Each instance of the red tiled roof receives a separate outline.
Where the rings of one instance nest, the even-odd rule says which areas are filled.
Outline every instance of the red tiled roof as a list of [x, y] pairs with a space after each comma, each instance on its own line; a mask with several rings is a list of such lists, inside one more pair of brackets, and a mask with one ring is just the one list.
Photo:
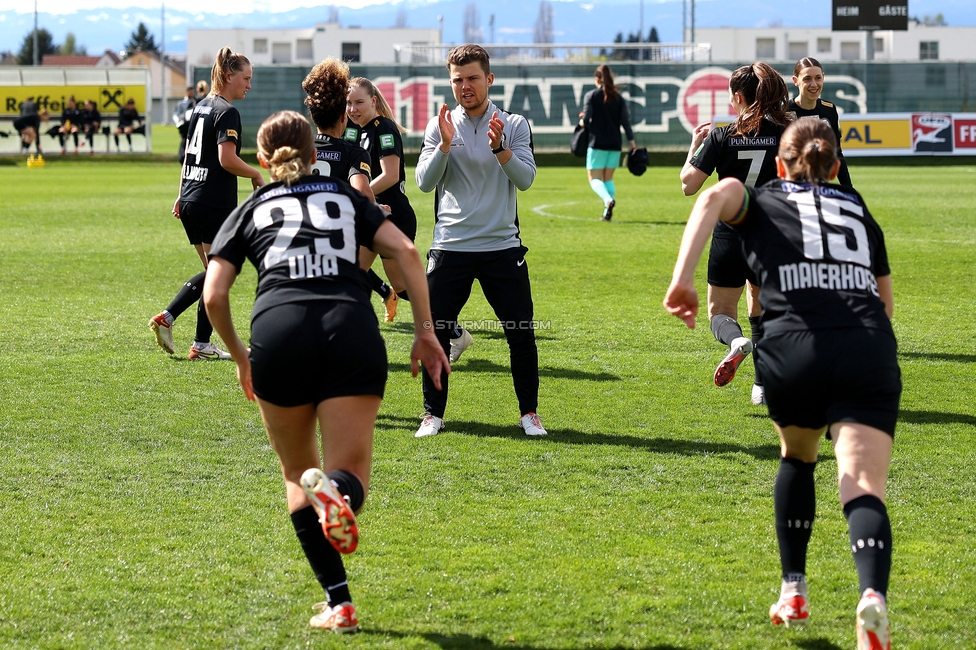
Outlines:
[[42, 61], [42, 65], [47, 66], [93, 66], [102, 58], [98, 56], [74, 55], [44, 55]]

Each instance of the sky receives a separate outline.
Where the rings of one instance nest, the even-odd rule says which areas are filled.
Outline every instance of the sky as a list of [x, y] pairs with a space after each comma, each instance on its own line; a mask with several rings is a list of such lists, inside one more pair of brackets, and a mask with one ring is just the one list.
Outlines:
[[[36, 0], [42, 27], [51, 32], [57, 45], [70, 33], [75, 35], [77, 45], [96, 55], [108, 49], [118, 51], [142, 21], [160, 42], [160, 9], [166, 3], [165, 51], [175, 54], [185, 52], [188, 27], [305, 28], [324, 21], [330, 6], [338, 7], [341, 25], [375, 28], [390, 28], [402, 7], [410, 27], [436, 28], [442, 14], [444, 44], [463, 42], [463, 10], [470, 1], [478, 7], [480, 26], [487, 32], [488, 19], [493, 18], [495, 43], [531, 43], [540, 0], [333, 0], [235, 0], [231, 2], [201, 2], [197, 0], [86, 0]], [[643, 6], [645, 34], [654, 26], [661, 41], [668, 43], [681, 41], [682, 0], [551, 0], [554, 13], [554, 39], [556, 43], [610, 43], [617, 34], [629, 34], [639, 26], [639, 4]], [[832, 0], [695, 0], [697, 27], [828, 27]], [[30, 0], [0, 0], [0, 51], [17, 52], [32, 28], [34, 3]], [[976, 0], [909, 0], [909, 15], [921, 17], [943, 12], [950, 26], [976, 26]]]

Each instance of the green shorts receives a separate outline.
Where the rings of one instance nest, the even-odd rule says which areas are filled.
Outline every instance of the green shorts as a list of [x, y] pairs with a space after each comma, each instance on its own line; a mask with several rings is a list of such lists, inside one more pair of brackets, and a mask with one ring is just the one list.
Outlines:
[[589, 170], [597, 169], [616, 168], [620, 165], [621, 153], [619, 150], [601, 150], [588, 147], [586, 155], [586, 168]]

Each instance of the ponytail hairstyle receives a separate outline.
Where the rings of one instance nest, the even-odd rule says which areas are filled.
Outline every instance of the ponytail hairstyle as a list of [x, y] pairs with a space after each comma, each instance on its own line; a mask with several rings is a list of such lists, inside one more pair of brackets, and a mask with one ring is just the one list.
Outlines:
[[740, 93], [746, 101], [747, 107], [734, 121], [735, 135], [750, 135], [758, 132], [764, 119], [768, 119], [777, 125], [785, 127], [792, 123], [787, 114], [789, 91], [781, 75], [764, 62], [758, 62], [748, 66], [743, 66], [735, 70], [730, 78], [729, 87], [733, 93]]
[[211, 77], [211, 95], [215, 95], [219, 94], [225, 85], [227, 76], [243, 70], [245, 66], [250, 65], [250, 61], [242, 54], [238, 53], [233, 53], [229, 47], [224, 47], [217, 53], [215, 62], [212, 68]]
[[314, 140], [308, 120], [298, 112], [289, 110], [276, 112], [263, 122], [257, 133], [258, 154], [267, 164], [273, 178], [282, 181], [287, 187], [293, 184], [310, 171], [310, 161], [314, 158], [315, 152]]
[[834, 164], [837, 160], [837, 143], [834, 132], [829, 125], [818, 119], [801, 119], [790, 125], [781, 136], [778, 152], [778, 156], [786, 168], [788, 176], [794, 180], [820, 184], [827, 183]]
[[594, 75], [601, 85], [604, 97], [604, 103], [608, 103], [618, 98], [620, 95], [618, 90], [614, 83], [612, 72], [607, 64], [601, 64], [596, 70]]
[[406, 133], [408, 130], [399, 124], [395, 118], [391, 108], [383, 96], [376, 87], [369, 79], [362, 77], [357, 77], [349, 80], [349, 89], [350, 91], [356, 88], [361, 89], [369, 96], [376, 99], [376, 110], [378, 114], [394, 122], [398, 130], [402, 133]]
[[823, 67], [819, 61], [812, 57], [802, 57], [796, 64], [794, 68], [793, 76], [798, 77], [802, 69], [812, 67], [816, 67], [823, 71]]
[[347, 97], [349, 90], [349, 68], [347, 64], [337, 59], [329, 57], [313, 67], [302, 83], [302, 87], [307, 96], [304, 101], [315, 124], [321, 131], [329, 130], [340, 122], [345, 113]]

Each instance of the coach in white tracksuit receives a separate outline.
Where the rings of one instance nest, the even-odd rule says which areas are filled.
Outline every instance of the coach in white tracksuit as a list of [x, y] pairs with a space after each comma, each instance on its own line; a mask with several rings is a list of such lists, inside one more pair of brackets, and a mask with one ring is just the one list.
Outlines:
[[[492, 81], [488, 53], [478, 45], [463, 45], [453, 49], [447, 58], [452, 88], [459, 105], [451, 112], [445, 104], [428, 124], [416, 172], [417, 183], [423, 192], [436, 191], [435, 234], [428, 255], [427, 275], [435, 332], [445, 351], [449, 351], [452, 332], [456, 337], [457, 319], [470, 294], [475, 278], [504, 329], [509, 346], [513, 380], [521, 416], [519, 424], [527, 435], [546, 435], [536, 412], [538, 400], [538, 355], [533, 326], [533, 308], [525, 248], [519, 236], [516, 190], [528, 190], [536, 175], [530, 127], [524, 117], [499, 110], [487, 97]], [[425, 368], [423, 378], [425, 416], [416, 436], [434, 435], [443, 429], [448, 390], [447, 373], [441, 375], [442, 390], [437, 390]]]

